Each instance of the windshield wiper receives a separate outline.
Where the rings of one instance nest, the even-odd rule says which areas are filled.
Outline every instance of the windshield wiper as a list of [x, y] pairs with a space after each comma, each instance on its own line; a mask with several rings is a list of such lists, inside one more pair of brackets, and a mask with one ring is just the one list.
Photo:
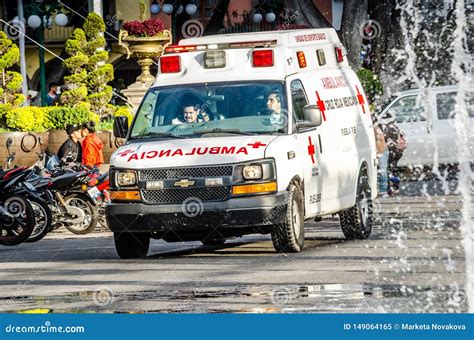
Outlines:
[[181, 139], [186, 139], [186, 137], [178, 135], [168, 132], [149, 132], [149, 133], [135, 137], [131, 138], [134, 139], [143, 139], [149, 137], [167, 137]]
[[200, 135], [218, 133], [226, 133], [242, 135], [253, 135], [252, 133], [242, 132], [241, 130], [237, 129], [231, 129], [213, 128], [215, 129], [207, 130], [203, 130], [193, 131], [194, 134]]

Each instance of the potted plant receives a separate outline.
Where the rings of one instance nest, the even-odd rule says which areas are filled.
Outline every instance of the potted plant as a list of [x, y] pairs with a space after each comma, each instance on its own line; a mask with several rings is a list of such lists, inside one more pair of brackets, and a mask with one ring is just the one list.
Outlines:
[[153, 62], [153, 58], [158, 58], [163, 52], [166, 47], [171, 44], [172, 36], [170, 31], [164, 29], [164, 25], [161, 20], [152, 18], [144, 21], [133, 21], [124, 23], [123, 28], [119, 34], [119, 45], [123, 47], [127, 53], [127, 60], [132, 54], [134, 58], [138, 59], [138, 63], [142, 69], [142, 73], [137, 78], [137, 82], [141, 82], [145, 83], [154, 81], [154, 77], [150, 72], [150, 67]]

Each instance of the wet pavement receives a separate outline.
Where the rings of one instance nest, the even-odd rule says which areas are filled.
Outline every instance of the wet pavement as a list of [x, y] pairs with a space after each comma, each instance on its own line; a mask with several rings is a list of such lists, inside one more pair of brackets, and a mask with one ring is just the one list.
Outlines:
[[269, 236], [257, 235], [231, 240], [221, 247], [202, 246], [200, 242], [170, 243], [153, 240], [148, 258], [141, 260], [119, 260], [109, 233], [65, 238], [55, 235], [34, 244], [25, 244], [12, 248], [0, 247], [0, 310], [5, 311], [64, 312], [113, 312], [132, 313], [155, 312], [253, 312], [261, 313], [298, 312], [464, 312], [468, 310], [465, 291], [465, 262], [459, 225], [461, 204], [458, 196], [406, 197], [382, 199], [375, 202], [376, 220], [372, 235], [369, 240], [346, 241], [341, 233], [337, 216], [318, 222], [306, 223], [305, 251], [297, 254], [275, 254]]

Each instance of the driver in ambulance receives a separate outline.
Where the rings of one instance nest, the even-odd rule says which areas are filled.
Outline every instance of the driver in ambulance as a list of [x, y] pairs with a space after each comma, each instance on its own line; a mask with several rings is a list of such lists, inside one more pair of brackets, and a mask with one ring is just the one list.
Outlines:
[[201, 110], [199, 105], [185, 104], [183, 107], [182, 116], [180, 117], [176, 117], [176, 118], [172, 120], [172, 125], [176, 125], [188, 123], [192, 123], [205, 122], [209, 121], [209, 116], [205, 111]]

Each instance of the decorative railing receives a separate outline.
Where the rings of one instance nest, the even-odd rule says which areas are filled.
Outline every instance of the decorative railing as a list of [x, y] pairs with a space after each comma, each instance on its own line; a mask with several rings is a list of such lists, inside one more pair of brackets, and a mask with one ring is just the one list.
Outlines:
[[45, 29], [44, 33], [44, 37], [45, 43], [63, 42], [70, 38], [71, 35], [74, 29], [74, 27], [63, 27], [53, 24], [52, 24], [50, 29]]

